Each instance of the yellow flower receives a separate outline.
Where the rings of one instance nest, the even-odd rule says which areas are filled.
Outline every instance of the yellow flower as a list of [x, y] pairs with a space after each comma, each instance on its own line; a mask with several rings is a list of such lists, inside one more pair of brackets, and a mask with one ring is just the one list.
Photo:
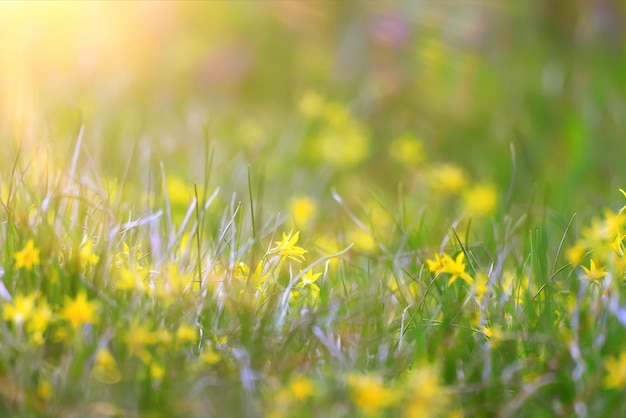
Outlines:
[[376, 241], [369, 232], [364, 230], [360, 228], [355, 227], [349, 232], [350, 240], [354, 242], [355, 249], [362, 250], [360, 251], [370, 252], [376, 248]]
[[397, 161], [410, 165], [416, 165], [424, 160], [424, 152], [422, 143], [410, 133], [406, 133], [392, 140], [389, 150], [390, 155]]
[[614, 250], [619, 257], [624, 257], [624, 246], [623, 241], [626, 236], [621, 234], [617, 234], [615, 240], [610, 244], [612, 249]]
[[123, 291], [125, 290], [130, 291], [134, 290], [140, 292], [144, 292], [146, 288], [139, 273], [135, 273], [125, 266], [120, 266], [117, 270], [117, 275], [114, 286], [116, 290]]
[[457, 278], [461, 278], [471, 285], [473, 281], [472, 277], [467, 273], [465, 271], [465, 265], [463, 261], [465, 254], [462, 252], [457, 255], [454, 261], [450, 256], [446, 260], [446, 267], [445, 272], [452, 275], [449, 281], [449, 285], [453, 283]]
[[352, 400], [356, 406], [362, 410], [367, 414], [374, 415], [381, 409], [385, 408], [393, 404], [395, 400], [392, 390], [386, 388], [379, 378], [370, 375], [352, 374], [348, 378], [348, 384], [350, 388], [351, 396]]
[[291, 398], [297, 401], [305, 400], [310, 397], [314, 394], [314, 386], [312, 382], [307, 378], [303, 376], [298, 376], [291, 380], [289, 387], [289, 391]]
[[21, 324], [27, 321], [32, 317], [35, 304], [35, 300], [37, 296], [37, 292], [34, 292], [26, 296], [20, 295], [16, 295], [12, 304], [8, 304], [4, 306], [3, 319], [10, 321], [17, 325]]
[[12, 254], [15, 259], [15, 267], [19, 269], [23, 267], [28, 270], [32, 269], [33, 265], [37, 265], [40, 264], [39, 249], [34, 247], [34, 243], [32, 239], [30, 239], [22, 250]]
[[165, 375], [165, 369], [161, 366], [156, 363], [152, 363], [149, 370], [150, 376], [152, 380], [156, 382], [160, 382], [163, 378]]
[[431, 177], [430, 181], [433, 188], [450, 194], [455, 194], [461, 191], [467, 184], [467, 177], [461, 168], [450, 164], [447, 164], [433, 169], [430, 175]]
[[464, 279], [470, 286], [473, 282], [473, 278], [465, 271], [465, 263], [463, 262], [465, 254], [462, 252], [457, 255], [456, 259], [452, 259], [449, 255], [444, 253], [442, 257], [436, 254], [434, 260], [426, 260], [430, 271], [438, 275], [442, 273], [450, 274], [451, 276], [448, 283], [450, 285], [459, 278]]
[[98, 303], [94, 301], [88, 301], [86, 293], [83, 289], [78, 294], [75, 300], [65, 296], [64, 301], [64, 306], [61, 312], [61, 317], [69, 322], [73, 329], [77, 329], [82, 325], [86, 323], [94, 324], [96, 320], [95, 313], [98, 308]]
[[294, 198], [291, 202], [290, 211], [294, 221], [297, 226], [303, 226], [307, 224], [312, 218], [317, 208], [315, 201], [309, 197], [305, 196]]
[[318, 273], [314, 274], [312, 270], [308, 270], [302, 277], [300, 282], [297, 286], [301, 288], [307, 288], [311, 289], [311, 294], [315, 299], [319, 295], [320, 289], [315, 283], [321, 274], [322, 273]]
[[626, 352], [622, 352], [617, 358], [614, 357], [610, 357], [605, 360], [604, 365], [607, 371], [607, 374], [604, 379], [604, 387], [611, 389], [622, 389], [626, 384]]
[[283, 233], [281, 241], [276, 241], [275, 246], [269, 250], [268, 255], [277, 255], [297, 261], [304, 261], [304, 255], [308, 251], [304, 249], [295, 245], [299, 238], [299, 232], [294, 233], [293, 235], [292, 231], [288, 234]]
[[620, 212], [616, 213], [609, 209], [606, 209], [603, 211], [604, 215], [604, 221], [603, 219], [604, 228], [608, 237], [611, 237], [619, 234], [623, 232], [623, 227], [626, 222], [626, 218]]
[[464, 197], [464, 209], [466, 213], [472, 216], [478, 216], [489, 215], [495, 210], [497, 202], [497, 193], [495, 187], [492, 185], [478, 185], [468, 190]]
[[566, 253], [566, 257], [569, 263], [573, 265], [579, 265], [585, 255], [586, 249], [582, 244], [577, 243], [573, 246], [567, 249]]
[[33, 311], [30, 319], [27, 325], [27, 329], [30, 335], [31, 341], [40, 345], [44, 343], [43, 333], [45, 332], [52, 318], [52, 311], [46, 301], [42, 299], [39, 299], [37, 306]]
[[93, 265], [97, 264], [99, 260], [99, 256], [94, 253], [93, 246], [93, 242], [91, 239], [87, 238], [84, 243], [81, 247], [79, 253], [80, 261], [84, 269], [89, 264]]
[[167, 192], [167, 196], [169, 200], [172, 204], [177, 205], [186, 206], [191, 200], [194, 193], [193, 187], [184, 182], [181, 178], [173, 176], [167, 176], [166, 180], [165, 185]]
[[581, 266], [581, 267], [585, 273], [582, 278], [595, 282], [597, 282], [602, 278], [609, 274], [605, 270], [604, 272], [604, 267], [597, 268], [595, 263], [592, 258], [590, 261], [590, 268], [586, 268], [585, 266]]
[[182, 324], [178, 329], [176, 333], [176, 339], [179, 343], [194, 342], [197, 340], [197, 331], [195, 328], [185, 324]]
[[[438, 254], [434, 254], [434, 259], [432, 260], [430, 259], [426, 260], [429, 270], [430, 271], [436, 275], [445, 272], [445, 258], [443, 258]], [[443, 257], [447, 256], [445, 253]]]

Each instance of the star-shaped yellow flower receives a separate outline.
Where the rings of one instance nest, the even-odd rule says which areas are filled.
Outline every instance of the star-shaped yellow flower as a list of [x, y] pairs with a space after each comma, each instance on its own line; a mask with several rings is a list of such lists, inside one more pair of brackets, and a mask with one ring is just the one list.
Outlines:
[[72, 299], [66, 296], [65, 297], [64, 305], [60, 316], [69, 322], [73, 329], [77, 329], [82, 325], [86, 323], [94, 324], [96, 321], [95, 313], [98, 308], [98, 303], [94, 301], [88, 301], [87, 296], [85, 291], [80, 291], [76, 297], [76, 299]]
[[277, 255], [297, 261], [304, 261], [304, 255], [308, 251], [304, 249], [295, 245], [299, 238], [299, 232], [295, 233], [291, 232], [288, 234], [283, 233], [281, 241], [275, 241], [275, 247], [271, 248], [268, 253], [270, 255]]
[[595, 282], [598, 282], [602, 278], [609, 274], [605, 271], [604, 272], [604, 267], [597, 267], [595, 263], [592, 258], [590, 261], [590, 267], [586, 268], [585, 266], [581, 266], [581, 267], [585, 273], [582, 277], [585, 279]]
[[39, 254], [40, 250], [34, 246], [34, 243], [32, 239], [30, 239], [22, 250], [14, 253], [13, 256], [16, 262], [15, 265], [16, 268], [25, 268], [28, 270], [32, 269], [33, 265], [37, 265], [40, 263], [40, 259]]

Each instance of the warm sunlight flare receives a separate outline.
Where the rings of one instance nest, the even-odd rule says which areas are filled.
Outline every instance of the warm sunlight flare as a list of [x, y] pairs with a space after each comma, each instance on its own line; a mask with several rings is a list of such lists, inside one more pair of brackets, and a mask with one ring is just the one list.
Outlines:
[[311, 418], [626, 417], [626, 205], [625, 123], [626, 105], [626, 2], [602, 0], [186, 1], [0, 1], [0, 417], [225, 417]]

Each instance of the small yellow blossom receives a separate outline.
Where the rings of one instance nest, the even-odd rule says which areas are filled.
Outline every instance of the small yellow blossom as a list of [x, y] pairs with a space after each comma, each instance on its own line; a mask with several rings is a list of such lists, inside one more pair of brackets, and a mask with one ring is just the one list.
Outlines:
[[585, 255], [586, 251], [585, 247], [582, 244], [578, 243], [573, 246], [567, 249], [566, 253], [566, 257], [569, 263], [575, 266], [579, 265], [583, 259]]
[[292, 231], [288, 234], [283, 233], [281, 241], [276, 241], [275, 246], [268, 251], [268, 255], [279, 255], [282, 257], [294, 260], [299, 262], [304, 260], [304, 255], [308, 251], [304, 249], [295, 245], [299, 238], [299, 232], [296, 232], [294, 235]]
[[165, 375], [165, 369], [160, 365], [156, 363], [152, 363], [149, 370], [150, 376], [152, 380], [156, 382], [160, 382], [163, 378]]
[[178, 177], [174, 176], [167, 176], [166, 180], [165, 185], [167, 192], [167, 196], [170, 202], [175, 205], [185, 206], [189, 204], [192, 199], [194, 195], [194, 190], [192, 185], [188, 184], [182, 179]]
[[[429, 259], [425, 261], [428, 265], [429, 271], [430, 271], [436, 275], [440, 274], [445, 272], [446, 265], [445, 262], [445, 258], [440, 256], [439, 254], [435, 254], [433, 259]], [[446, 256], [445, 253], [444, 256]]]
[[116, 290], [123, 291], [133, 291], [144, 292], [146, 288], [140, 275], [140, 274], [134, 272], [125, 266], [120, 266], [117, 270], [117, 275], [114, 286]]
[[608, 274], [603, 267], [598, 268], [595, 263], [593, 259], [590, 262], [590, 267], [586, 268], [585, 266], [581, 266], [581, 267], [585, 273], [582, 277], [583, 278], [593, 282], [598, 282], [602, 278], [608, 275]]
[[20, 268], [26, 268], [27, 270], [31, 270], [33, 266], [40, 264], [40, 255], [39, 257], [40, 250], [37, 248], [35, 248], [33, 239], [30, 239], [27, 243], [25, 247], [21, 250], [13, 254], [15, 261], [15, 267], [19, 269]]
[[619, 257], [624, 257], [624, 246], [623, 241], [626, 236], [621, 234], [617, 234], [615, 240], [611, 243], [611, 247], [616, 253]]
[[422, 143], [410, 133], [406, 133], [392, 140], [389, 150], [390, 155], [397, 161], [401, 162], [408, 165], [414, 165], [418, 164], [424, 160], [424, 152]]
[[291, 214], [296, 225], [301, 227], [306, 225], [313, 217], [317, 208], [315, 201], [309, 197], [304, 196], [294, 198], [291, 202], [290, 209]]
[[318, 273], [314, 274], [312, 270], [308, 270], [302, 277], [300, 282], [297, 286], [301, 288], [307, 288], [311, 290], [311, 294], [313, 298], [317, 298], [319, 295], [320, 289], [315, 283], [321, 274], [322, 273]]
[[307, 378], [303, 376], [299, 376], [293, 379], [292, 379], [289, 385], [289, 391], [291, 396], [294, 400], [299, 401], [305, 400], [310, 397], [314, 394], [314, 386], [312, 382]]
[[464, 252], [460, 252], [455, 259], [444, 253], [442, 257], [436, 254], [434, 260], [426, 260], [430, 271], [438, 275], [444, 273], [451, 275], [448, 284], [450, 285], [459, 278], [463, 279], [466, 282], [471, 285], [473, 283], [473, 279], [465, 270], [465, 264], [463, 261], [465, 256]]
[[609, 357], [605, 360], [604, 364], [607, 374], [604, 379], [604, 387], [611, 389], [623, 389], [626, 385], [626, 352], [622, 352], [618, 357]]
[[3, 315], [3, 319], [10, 321], [17, 325], [21, 324], [27, 321], [32, 317], [35, 304], [35, 300], [37, 297], [37, 292], [34, 292], [27, 296], [21, 295], [16, 295], [12, 304], [8, 304], [4, 306]]
[[93, 246], [93, 242], [91, 239], [87, 238], [81, 247], [79, 253], [80, 260], [84, 269], [88, 265], [94, 265], [98, 263], [100, 258], [94, 251]]
[[626, 223], [626, 217], [621, 214], [623, 213], [616, 213], [609, 209], [606, 209], [603, 211], [604, 217], [603, 221], [604, 229], [606, 232], [607, 237], [612, 237], [620, 234], [624, 232], [624, 226]]
[[386, 388], [379, 378], [371, 375], [351, 374], [348, 378], [348, 385], [350, 389], [352, 400], [356, 406], [367, 414], [374, 415], [381, 409], [385, 408], [391, 405], [395, 402], [395, 397], [391, 389]]
[[432, 186], [435, 190], [439, 190], [446, 193], [453, 194], [459, 193], [467, 185], [467, 176], [461, 168], [450, 164], [446, 164], [432, 170], [431, 175], [431, 182]]
[[464, 280], [471, 285], [473, 281], [472, 277], [465, 271], [465, 265], [463, 262], [465, 255], [463, 252], [460, 252], [454, 261], [451, 257], [448, 257], [446, 265], [446, 273], [450, 274], [449, 285], [453, 283], [459, 277]]
[[37, 303], [36, 308], [32, 311], [32, 315], [27, 324], [27, 330], [30, 336], [31, 341], [39, 345], [43, 344], [44, 342], [43, 334], [47, 329], [52, 317], [52, 311], [46, 301], [40, 298]]
[[478, 185], [471, 188], [464, 194], [464, 209], [467, 214], [471, 216], [482, 216], [491, 214], [495, 210], [497, 202], [497, 191], [493, 185]]
[[371, 233], [360, 228], [354, 227], [350, 233], [350, 240], [354, 242], [355, 249], [367, 252], [373, 251], [376, 247], [376, 242]]
[[194, 342], [198, 339], [198, 334], [197, 330], [193, 327], [188, 325], [182, 324], [178, 329], [176, 333], [176, 340], [180, 343], [187, 343]]
[[61, 311], [61, 317], [69, 322], [72, 328], [75, 329], [86, 323], [92, 324], [96, 322], [96, 318], [95, 314], [98, 307], [98, 303], [94, 301], [88, 301], [86, 292], [84, 290], [79, 292], [75, 300], [65, 296], [63, 309]]

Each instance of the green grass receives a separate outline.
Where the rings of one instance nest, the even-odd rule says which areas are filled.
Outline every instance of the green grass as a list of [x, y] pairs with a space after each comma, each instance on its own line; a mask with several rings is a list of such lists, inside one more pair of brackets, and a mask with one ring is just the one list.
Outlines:
[[[13, 62], [0, 60], [1, 81], [0, 126], [0, 417], [487, 417], [620, 416], [626, 413], [621, 397], [626, 386], [626, 309], [624, 305], [626, 201], [618, 189], [626, 187], [621, 97], [626, 81], [615, 55], [623, 35], [592, 26], [579, 33], [571, 29], [594, 13], [590, 2], [573, 2], [566, 17], [538, 2], [468, 2], [453, 13], [445, 3], [394, 2], [384, 6], [346, 2], [303, 4], [160, 3], [150, 13], [137, 4], [0, 5], [0, 35], [12, 40]], [[95, 13], [119, 30], [113, 32], [89, 24]], [[617, 19], [623, 19], [624, 6], [605, 4]], [[66, 11], [82, 17], [68, 27]], [[124, 25], [140, 16], [152, 24]]]

